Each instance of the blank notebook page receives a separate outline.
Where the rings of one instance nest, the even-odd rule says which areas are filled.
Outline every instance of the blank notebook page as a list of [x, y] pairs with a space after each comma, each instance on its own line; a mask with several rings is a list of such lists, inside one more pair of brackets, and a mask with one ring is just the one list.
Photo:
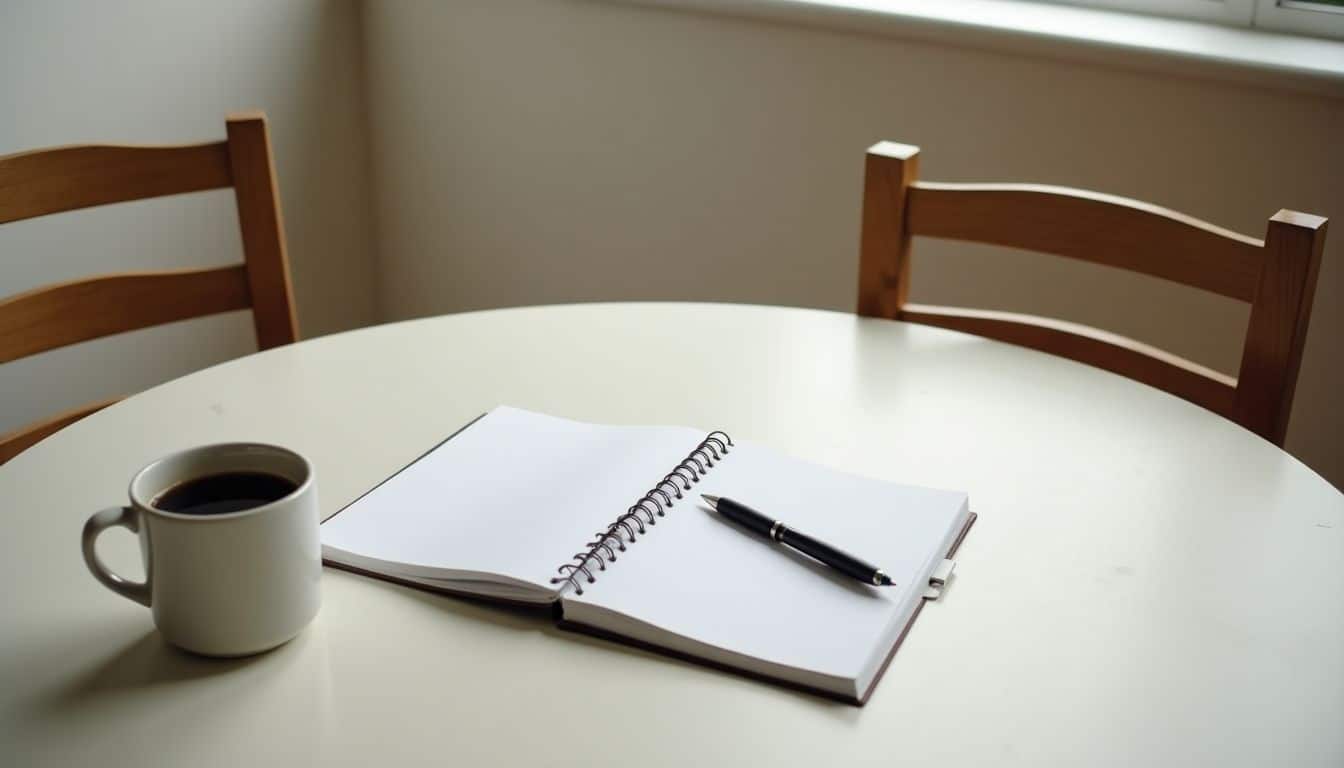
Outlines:
[[697, 444], [704, 434], [691, 429], [591, 425], [500, 406], [321, 525], [324, 556], [375, 571], [415, 577], [521, 583], [540, 590], [557, 591], [550, 581], [556, 569], [633, 503]]
[[[566, 615], [582, 622], [592, 606], [729, 653], [727, 657], [749, 657], [839, 680], [870, 681], [912, 613], [934, 567], [943, 558], [967, 519], [967, 496], [963, 493], [905, 486], [845, 474], [791, 458], [749, 443], [740, 443], [693, 487], [694, 503], [678, 503], [675, 509], [580, 595], [565, 594]], [[700, 493], [727, 496], [882, 568], [899, 586], [880, 588], [863, 585], [784, 547], [749, 533], [709, 511], [699, 500]]]

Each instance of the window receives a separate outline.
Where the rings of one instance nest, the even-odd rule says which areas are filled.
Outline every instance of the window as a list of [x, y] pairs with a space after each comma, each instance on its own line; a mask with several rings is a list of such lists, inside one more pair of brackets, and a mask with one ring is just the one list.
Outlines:
[[1258, 0], [1253, 24], [1260, 28], [1320, 36], [1344, 37], [1344, 0]]
[[1264, 30], [1327, 37], [1344, 37], [1344, 0], [1051, 0], [1056, 2], [1202, 20], [1234, 26], [1252, 27]]
[[1251, 26], [1257, 0], [1051, 0], [1057, 2], [1138, 12], [1148, 14], [1181, 17], [1222, 23], [1239, 26]]

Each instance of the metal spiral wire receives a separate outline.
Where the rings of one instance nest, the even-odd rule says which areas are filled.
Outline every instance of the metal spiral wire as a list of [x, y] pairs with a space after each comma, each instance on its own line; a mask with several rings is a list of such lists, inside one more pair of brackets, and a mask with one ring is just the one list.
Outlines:
[[601, 572], [641, 536], [646, 534], [667, 511], [724, 456], [728, 454], [733, 442], [726, 433], [717, 430], [712, 432], [659, 482], [611, 523], [606, 529], [595, 534], [596, 538], [584, 545], [585, 549], [577, 553], [567, 562], [557, 568], [558, 575], [550, 579], [552, 584], [568, 583], [574, 587], [576, 594], [583, 595], [583, 583], [595, 583], [594, 571]]

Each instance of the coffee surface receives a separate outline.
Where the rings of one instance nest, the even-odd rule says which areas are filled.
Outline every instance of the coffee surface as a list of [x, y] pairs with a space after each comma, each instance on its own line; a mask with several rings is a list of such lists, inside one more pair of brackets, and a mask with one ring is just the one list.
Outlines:
[[261, 472], [232, 472], [199, 477], [178, 484], [160, 493], [150, 504], [157, 509], [180, 514], [206, 516], [233, 513], [253, 508], [281, 499], [296, 490], [297, 485], [285, 477]]

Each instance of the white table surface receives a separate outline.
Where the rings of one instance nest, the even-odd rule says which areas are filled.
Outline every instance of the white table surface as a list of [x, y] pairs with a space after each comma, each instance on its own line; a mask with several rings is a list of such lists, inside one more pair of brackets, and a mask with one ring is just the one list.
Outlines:
[[[144, 392], [75, 424], [1, 467], [0, 761], [8, 765], [610, 765], [907, 763], [933, 765], [1344, 765], [1344, 496], [1301, 463], [1229, 421], [1153, 389], [1066, 360], [942, 330], [810, 310], [695, 304], [616, 304], [503, 310], [424, 319], [322, 338], [233, 361]], [[314, 461], [324, 515], [331, 513], [473, 417], [499, 402], [589, 421], [715, 427], [826, 464], [899, 482], [966, 489], [980, 518], [958, 556], [957, 577], [942, 601], [927, 606], [866, 707], [861, 709], [556, 630], [543, 618], [421, 592], [326, 569], [322, 612], [310, 629], [279, 650], [243, 661], [206, 661], [163, 646], [145, 609], [97, 585], [80, 560], [78, 533], [90, 512], [125, 500], [127, 480], [138, 467], [171, 450], [214, 441], [261, 440], [297, 448]], [[139, 574], [134, 537], [114, 530], [101, 543], [111, 565]]]

